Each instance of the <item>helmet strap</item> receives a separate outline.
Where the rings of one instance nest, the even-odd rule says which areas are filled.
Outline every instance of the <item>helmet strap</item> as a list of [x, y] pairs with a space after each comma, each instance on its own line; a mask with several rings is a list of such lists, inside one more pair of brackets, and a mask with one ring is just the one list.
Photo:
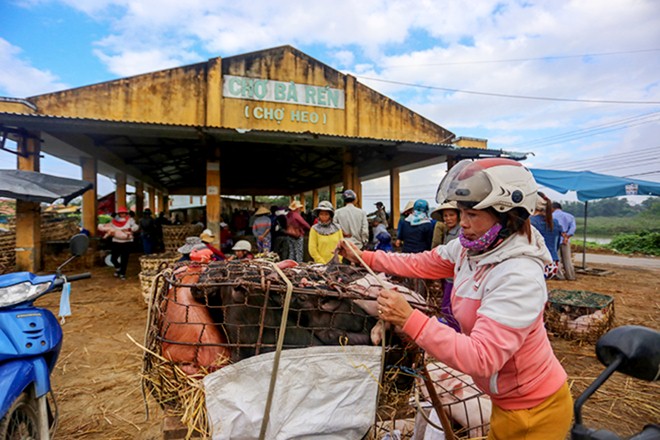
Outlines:
[[496, 223], [487, 231], [480, 237], [475, 240], [470, 240], [465, 237], [462, 230], [459, 236], [459, 239], [463, 247], [469, 250], [477, 252], [481, 252], [487, 249], [499, 238], [499, 234], [503, 227], [500, 223]]

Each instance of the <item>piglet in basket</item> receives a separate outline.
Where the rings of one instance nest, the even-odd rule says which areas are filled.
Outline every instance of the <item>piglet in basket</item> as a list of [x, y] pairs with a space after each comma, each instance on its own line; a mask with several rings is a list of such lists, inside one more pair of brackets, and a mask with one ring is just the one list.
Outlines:
[[[226, 346], [227, 340], [215, 324], [206, 306], [194, 300], [189, 286], [170, 287], [162, 307], [164, 311], [162, 319], [161, 335], [163, 340], [162, 345], [162, 353], [164, 357], [180, 365], [183, 371], [190, 375], [198, 374], [202, 368], [212, 371], [227, 363], [230, 358], [230, 352]], [[180, 273], [185, 273], [180, 279], [180, 284], [191, 285], [197, 282], [199, 277], [199, 268], [189, 267], [181, 267]]]
[[[469, 432], [469, 438], [482, 437], [487, 436], [488, 426], [492, 411], [492, 403], [489, 397], [478, 389], [470, 376], [453, 369], [437, 361], [427, 363], [429, 375], [444, 409], [446, 410], [450, 418], [454, 420]], [[421, 380], [418, 384], [425, 399], [431, 401], [427, 389]]]

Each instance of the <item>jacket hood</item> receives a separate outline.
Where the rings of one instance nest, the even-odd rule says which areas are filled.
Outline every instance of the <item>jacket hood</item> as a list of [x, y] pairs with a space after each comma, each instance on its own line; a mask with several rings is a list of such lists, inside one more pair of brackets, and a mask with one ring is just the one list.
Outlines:
[[495, 248], [485, 253], [468, 257], [479, 266], [489, 264], [496, 264], [511, 258], [525, 257], [537, 261], [542, 268], [546, 265], [552, 263], [552, 258], [546, 246], [543, 238], [536, 228], [532, 227], [531, 242], [527, 239], [526, 235], [516, 234], [507, 238]]

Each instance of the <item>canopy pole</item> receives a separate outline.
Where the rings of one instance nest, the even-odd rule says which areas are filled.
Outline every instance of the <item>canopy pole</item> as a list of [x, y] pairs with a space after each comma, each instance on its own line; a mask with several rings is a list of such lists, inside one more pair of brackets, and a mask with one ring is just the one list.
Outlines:
[[586, 269], [586, 241], [587, 221], [588, 201], [585, 201], [584, 212], [584, 216], [583, 237], [583, 247], [582, 266], [582, 270]]

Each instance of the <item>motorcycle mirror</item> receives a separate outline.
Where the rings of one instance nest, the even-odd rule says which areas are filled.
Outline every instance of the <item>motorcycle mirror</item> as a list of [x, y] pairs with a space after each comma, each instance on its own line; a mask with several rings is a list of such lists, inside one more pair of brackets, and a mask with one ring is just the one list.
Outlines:
[[89, 246], [89, 237], [84, 234], [77, 234], [71, 238], [70, 243], [70, 253], [74, 256], [79, 257], [85, 254]]
[[660, 332], [645, 327], [632, 325], [619, 327], [610, 331], [600, 338], [596, 345], [596, 353], [598, 358], [603, 365], [608, 366], [616, 359], [622, 355], [623, 359], [617, 370], [622, 373], [642, 380], [655, 381], [660, 378]]

